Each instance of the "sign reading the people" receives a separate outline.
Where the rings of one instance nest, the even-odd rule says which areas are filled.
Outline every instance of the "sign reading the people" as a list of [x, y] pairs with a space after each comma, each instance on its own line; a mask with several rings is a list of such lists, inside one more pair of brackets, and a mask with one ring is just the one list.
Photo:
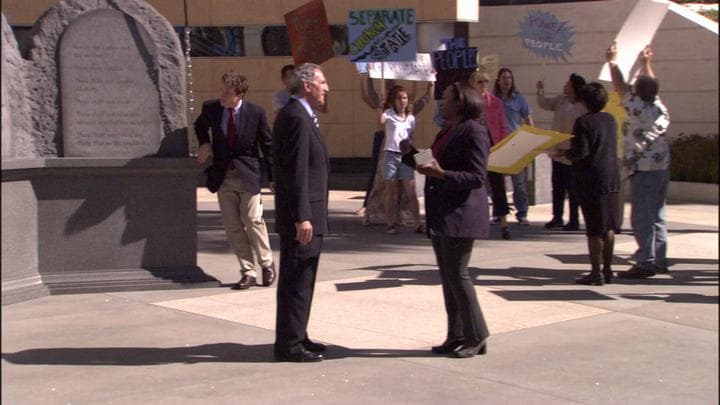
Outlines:
[[573, 45], [574, 28], [568, 25], [567, 21], [561, 21], [554, 15], [548, 12], [535, 10], [530, 12], [520, 24], [520, 32], [517, 34], [522, 41], [523, 47], [529, 50], [538, 56], [544, 58], [567, 62], [566, 56], [571, 56], [570, 51]]
[[331, 36], [323, 0], [314, 0], [284, 15], [285, 20], [288, 28], [288, 34], [294, 63], [298, 65], [306, 62], [319, 64], [335, 56], [333, 45], [333, 41]]
[[414, 9], [374, 9], [370, 10], [350, 10], [349, 15], [348, 32], [350, 61], [355, 62], [412, 61], [416, 60], [417, 47], [416, 28], [416, 17]]
[[432, 52], [432, 57], [433, 65], [437, 73], [437, 78], [434, 96], [435, 99], [441, 99], [445, 88], [455, 82], [466, 82], [472, 72], [478, 68], [478, 55], [477, 48], [473, 47], [468, 47], [464, 38], [451, 38], [449, 39], [442, 39], [441, 43], [445, 45], [446, 50]]

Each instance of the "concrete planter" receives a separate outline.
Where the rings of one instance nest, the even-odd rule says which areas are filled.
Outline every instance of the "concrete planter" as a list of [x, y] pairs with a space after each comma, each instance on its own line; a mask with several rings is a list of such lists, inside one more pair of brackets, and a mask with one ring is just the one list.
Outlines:
[[671, 181], [669, 185], [668, 194], [668, 200], [675, 201], [694, 202], [712, 204], [718, 204], [719, 198], [720, 188], [718, 184], [698, 183]]

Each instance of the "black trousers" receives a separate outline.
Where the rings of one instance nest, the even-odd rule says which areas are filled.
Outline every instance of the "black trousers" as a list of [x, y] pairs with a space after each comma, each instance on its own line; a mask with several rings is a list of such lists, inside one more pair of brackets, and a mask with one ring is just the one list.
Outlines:
[[462, 338], [471, 343], [478, 343], [484, 340], [490, 335], [477, 298], [473, 283], [469, 275], [467, 268], [471, 254], [474, 240], [466, 238], [453, 238], [440, 235], [433, 235], [432, 242], [438, 265], [442, 282], [443, 295], [448, 321], [447, 340]]
[[552, 203], [553, 219], [557, 219], [562, 220], [563, 216], [565, 195], [568, 195], [569, 205], [569, 216], [568, 223], [579, 223], [579, 218], [578, 213], [579, 203], [574, 188], [572, 177], [572, 167], [552, 160], [551, 186], [552, 184]]
[[505, 178], [503, 174], [489, 171], [487, 173], [488, 180], [490, 187], [492, 206], [492, 217], [501, 217], [509, 214], [510, 211], [505, 188]]
[[288, 235], [280, 234], [280, 257], [277, 296], [276, 331], [275, 351], [283, 353], [295, 353], [299, 351], [304, 340], [308, 339], [307, 330], [320, 254], [323, 242], [323, 236], [317, 234], [306, 246], [301, 246], [295, 239], [295, 235]]

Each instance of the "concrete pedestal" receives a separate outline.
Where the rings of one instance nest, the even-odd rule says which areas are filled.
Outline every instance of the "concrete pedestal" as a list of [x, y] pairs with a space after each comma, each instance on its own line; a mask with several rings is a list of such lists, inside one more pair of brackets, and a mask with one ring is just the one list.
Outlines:
[[2, 161], [2, 303], [7, 304], [49, 294], [136, 290], [204, 286], [218, 281], [203, 272], [197, 265], [196, 186], [199, 169], [194, 160], [183, 158], [102, 159], [98, 158], [51, 158]]

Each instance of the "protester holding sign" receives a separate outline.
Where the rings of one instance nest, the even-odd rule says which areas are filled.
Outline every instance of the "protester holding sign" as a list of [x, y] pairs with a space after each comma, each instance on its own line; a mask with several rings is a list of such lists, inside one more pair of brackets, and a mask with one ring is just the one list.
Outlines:
[[[553, 218], [543, 226], [547, 229], [558, 228], [569, 231], [574, 231], [579, 229], [578, 203], [573, 189], [572, 182], [571, 162], [564, 157], [564, 152], [571, 147], [569, 140], [557, 145], [548, 151], [548, 155], [552, 160], [552, 172], [551, 176], [552, 192], [552, 208]], [[571, 133], [576, 119], [586, 112], [583, 104], [579, 98], [580, 89], [585, 85], [585, 79], [578, 75], [572, 73], [563, 88], [563, 94], [550, 98], [544, 96], [544, 84], [542, 80], [537, 82], [537, 104], [544, 110], [553, 111], [552, 130], [564, 133]], [[563, 225], [564, 202], [566, 193], [569, 201], [569, 219], [567, 224]]]
[[415, 118], [409, 107], [408, 93], [403, 87], [398, 85], [391, 88], [384, 106], [386, 108], [381, 114], [378, 122], [385, 127], [385, 134], [383, 168], [383, 177], [385, 181], [385, 205], [387, 228], [387, 234], [397, 234], [400, 221], [399, 214], [399, 186], [408, 198], [410, 209], [415, 225], [415, 231], [420, 234], [425, 232], [424, 226], [421, 222], [417, 197], [415, 190], [414, 170], [403, 162], [400, 146], [401, 141], [412, 141], [412, 133], [415, 127]]
[[623, 103], [628, 115], [623, 127], [625, 148], [624, 164], [626, 170], [630, 172], [632, 209], [631, 214], [631, 222], [634, 236], [639, 247], [635, 254], [636, 264], [626, 271], [617, 274], [624, 278], [644, 278], [667, 272], [667, 224], [665, 218], [665, 208], [669, 179], [670, 151], [666, 136], [666, 132], [670, 122], [668, 110], [658, 97], [659, 85], [651, 65], [652, 50], [649, 45], [640, 53], [641, 71], [633, 86], [625, 83], [623, 76], [615, 60], [617, 51], [614, 43], [606, 52], [606, 57], [609, 64], [615, 90], [623, 99]]
[[[504, 104], [507, 121], [510, 133], [514, 131], [524, 123], [533, 127], [532, 111], [526, 99], [516, 90], [513, 73], [508, 67], [504, 67], [499, 70], [494, 89], [494, 94], [502, 100]], [[517, 211], [516, 218], [521, 225], [529, 225], [527, 218], [529, 201], [528, 203], [527, 180], [526, 168], [519, 173], [511, 176], [513, 187], [513, 201]], [[494, 219], [495, 222], [499, 222], [499, 219]]]
[[[363, 216], [363, 225], [369, 225], [372, 217], [385, 216], [385, 182], [382, 175], [382, 163], [384, 155], [382, 151], [385, 137], [384, 125], [379, 125], [378, 131], [374, 132], [371, 163], [371, 172], [366, 188], [366, 195], [361, 208], [355, 213]], [[363, 100], [371, 109], [376, 110], [382, 108], [384, 102], [383, 97], [376, 90], [372, 80], [369, 76], [361, 79], [361, 95]], [[429, 102], [434, 88], [434, 82], [428, 82], [426, 90], [422, 97], [411, 102], [413, 114], [416, 118]], [[401, 191], [402, 195], [398, 197], [400, 202], [399, 218], [411, 217], [409, 198]], [[412, 90], [408, 95], [409, 99], [413, 100], [413, 95], [417, 93], [417, 82], [413, 81]], [[395, 80], [385, 80], [384, 87], [391, 88], [395, 86]]]
[[[484, 103], [483, 117], [490, 136], [491, 146], [496, 144], [506, 137], [510, 132], [508, 129], [503, 102], [489, 91], [490, 76], [486, 73], [481, 71], [476, 71], [471, 74], [468, 84], [482, 96]], [[493, 218], [499, 218], [502, 238], [507, 240], [511, 239], [506, 217], [510, 213], [506, 193], [504, 175], [496, 172], [488, 171], [488, 180], [490, 188], [492, 204], [493, 205], [492, 214]]]

